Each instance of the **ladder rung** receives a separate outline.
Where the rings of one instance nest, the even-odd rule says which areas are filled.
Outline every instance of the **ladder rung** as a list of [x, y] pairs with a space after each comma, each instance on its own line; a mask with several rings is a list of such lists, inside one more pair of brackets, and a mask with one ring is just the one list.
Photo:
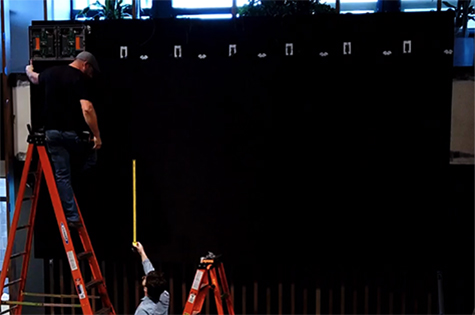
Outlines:
[[28, 228], [31, 226], [28, 224], [27, 225], [19, 226], [18, 226], [16, 230], [20, 230], [23, 229]]
[[11, 259], [21, 256], [25, 255], [26, 253], [26, 251], [22, 252], [21, 252], [11, 255], [10, 258]]
[[[36, 293], [26, 292], [23, 292], [22, 295], [27, 296], [42, 297], [61, 298], [79, 298], [78, 295], [74, 295], [56, 294]], [[100, 296], [96, 296], [88, 295], [88, 298], [96, 299], [100, 299]]]
[[31, 196], [23, 197], [22, 201], [23, 200], [24, 201], [33, 200], [35, 197], [35, 195], [29, 195]]
[[110, 313], [111, 309], [107, 307], [101, 309], [95, 313], [93, 314], [106, 314]]
[[40, 302], [20, 301], [1, 301], [1, 304], [12, 305], [20, 305], [36, 307], [75, 307], [80, 308], [82, 304], [75, 304], [55, 303], [44, 303]]
[[93, 252], [87, 251], [85, 252], [84, 252], [77, 254], [77, 258], [80, 259], [86, 259], [93, 256], [92, 253]]
[[10, 308], [1, 312], [0, 313], [0, 314], [4, 314], [9, 313], [15, 309], [19, 307], [19, 305], [15, 305], [12, 307], [8, 307]]
[[103, 280], [101, 279], [95, 279], [93, 280], [92, 280], [86, 284], [86, 290], [90, 289], [90, 288], [99, 284], [102, 284], [103, 282]]
[[4, 285], [4, 287], [12, 285], [21, 281], [23, 280], [20, 278], [19, 279], [12, 281]]

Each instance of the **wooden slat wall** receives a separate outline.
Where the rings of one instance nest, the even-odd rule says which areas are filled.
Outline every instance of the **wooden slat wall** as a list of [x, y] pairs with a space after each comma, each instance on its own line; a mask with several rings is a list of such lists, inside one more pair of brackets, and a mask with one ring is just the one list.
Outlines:
[[[315, 281], [308, 282], [304, 279], [286, 278], [278, 278], [283, 274], [278, 272], [272, 281], [266, 281], [250, 276], [248, 280], [240, 276], [238, 281], [233, 281], [232, 272], [226, 272], [236, 314], [368, 314], [430, 314], [437, 310], [437, 286], [435, 274], [379, 273], [361, 275], [359, 274], [328, 272]], [[133, 265], [123, 263], [117, 262], [101, 262], [102, 273], [105, 277], [110, 297], [118, 314], [133, 314], [143, 295], [141, 280], [143, 273], [140, 263]], [[161, 266], [168, 277], [169, 289], [171, 297], [169, 314], [181, 314], [194, 276], [193, 266], [179, 265], [172, 268]], [[45, 293], [76, 294], [70, 275], [69, 265], [63, 260], [49, 260], [45, 269]], [[212, 314], [216, 312], [214, 299], [211, 295], [204, 303], [202, 314]], [[50, 314], [79, 314], [80, 310], [55, 308], [44, 311]], [[92, 302], [96, 309], [101, 308], [100, 301], [93, 299]], [[90, 277], [87, 266], [82, 265], [86, 277]], [[61, 302], [79, 303], [68, 298]], [[50, 299], [58, 303], [61, 299]]]

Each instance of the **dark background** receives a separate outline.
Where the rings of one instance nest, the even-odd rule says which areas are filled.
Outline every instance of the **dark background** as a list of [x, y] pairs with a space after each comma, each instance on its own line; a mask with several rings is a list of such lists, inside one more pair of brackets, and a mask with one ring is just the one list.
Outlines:
[[[137, 160], [137, 236], [153, 260], [165, 263], [193, 263], [209, 251], [224, 255], [228, 264], [234, 267], [252, 260], [258, 266], [271, 268], [289, 259], [300, 268], [355, 268], [359, 270], [448, 270], [468, 276], [473, 255], [463, 256], [472, 249], [473, 193], [472, 169], [449, 165], [452, 79], [452, 55], [444, 54], [444, 50], [453, 48], [453, 17], [451, 12], [287, 18], [250, 18], [233, 21], [159, 20], [86, 22], [92, 27], [85, 47], [99, 59], [102, 72], [94, 81], [97, 87], [96, 105], [103, 142], [97, 168], [75, 181], [81, 209], [98, 258], [109, 260], [137, 260], [130, 250], [132, 239], [132, 159]], [[34, 255], [45, 258], [64, 255], [51, 211], [46, 211], [48, 200], [43, 198], [43, 211], [39, 211]], [[32, 87], [33, 125], [41, 103], [41, 92]], [[183, 59], [173, 59], [173, 45], [182, 45]], [[412, 54], [403, 54], [403, 40], [412, 40]], [[36, 61], [35, 67], [38, 71], [58, 62]], [[352, 55], [343, 55], [344, 41], [352, 41]], [[294, 43], [294, 56], [285, 56], [285, 43]], [[119, 46], [128, 46], [128, 59], [119, 59]], [[237, 56], [228, 57], [228, 44], [237, 44]], [[320, 57], [320, 51], [328, 51], [328, 57]], [[197, 54], [207, 54], [207, 59], [199, 59]], [[256, 57], [261, 52], [268, 54], [266, 58]], [[388, 57], [381, 53], [388, 50], [392, 52]]]

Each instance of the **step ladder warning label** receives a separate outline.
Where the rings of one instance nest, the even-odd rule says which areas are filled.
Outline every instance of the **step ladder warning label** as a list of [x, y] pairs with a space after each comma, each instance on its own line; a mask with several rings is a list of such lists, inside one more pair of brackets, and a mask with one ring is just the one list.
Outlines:
[[62, 235], [66, 244], [69, 244], [69, 240], [68, 237], [67, 232], [63, 223], [62, 221], [61, 223], [61, 229]]
[[195, 294], [191, 293], [188, 300], [189, 303], [194, 303], [194, 299], [195, 301], [196, 296]]
[[67, 254], [68, 260], [72, 271], [77, 270], [77, 267], [74, 255], [72, 251], [68, 251]]
[[85, 297], [84, 290], [82, 285], [81, 283], [78, 287], [79, 297], [80, 299], [84, 299]]
[[199, 285], [200, 285], [203, 274], [203, 271], [199, 270], [197, 270], [195, 277], [193, 282], [192, 289], [197, 290], [199, 289]]

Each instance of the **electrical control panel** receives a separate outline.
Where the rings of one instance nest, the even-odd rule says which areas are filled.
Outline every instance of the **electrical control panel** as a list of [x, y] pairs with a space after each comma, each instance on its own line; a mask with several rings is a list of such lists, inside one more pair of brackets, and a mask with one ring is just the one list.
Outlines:
[[77, 54], [85, 49], [84, 28], [71, 27], [67, 28], [63, 27], [58, 29], [59, 43], [59, 58], [74, 58]]
[[70, 25], [42, 26], [29, 26], [30, 48], [30, 58], [33, 60], [72, 60], [80, 52], [85, 50], [85, 36], [86, 26]]
[[30, 59], [56, 59], [56, 49], [55, 45], [56, 35], [56, 28], [52, 27], [41, 27], [43, 28], [30, 29]]

